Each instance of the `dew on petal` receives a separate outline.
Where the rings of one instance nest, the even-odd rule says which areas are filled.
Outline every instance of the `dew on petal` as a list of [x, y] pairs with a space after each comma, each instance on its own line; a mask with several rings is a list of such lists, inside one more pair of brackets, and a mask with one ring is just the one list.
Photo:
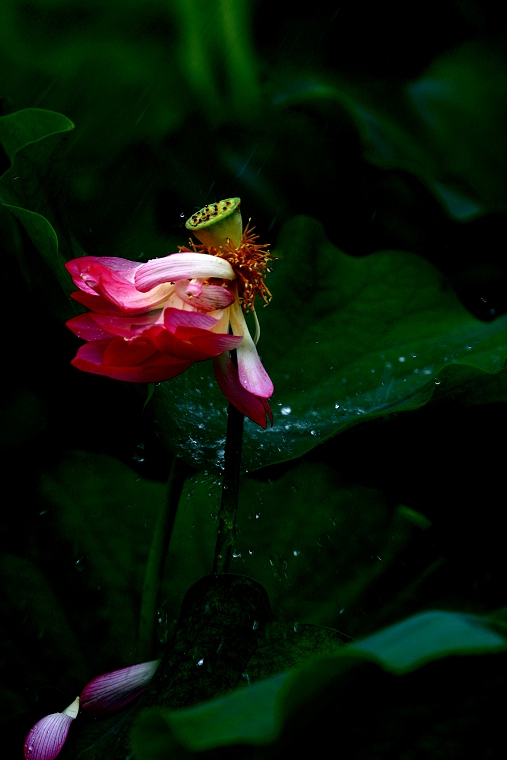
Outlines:
[[25, 760], [54, 760], [60, 752], [66, 740], [71, 725], [78, 713], [79, 707], [79, 697], [64, 711], [60, 713], [54, 713], [44, 717], [31, 728], [25, 741], [24, 748], [24, 754]]

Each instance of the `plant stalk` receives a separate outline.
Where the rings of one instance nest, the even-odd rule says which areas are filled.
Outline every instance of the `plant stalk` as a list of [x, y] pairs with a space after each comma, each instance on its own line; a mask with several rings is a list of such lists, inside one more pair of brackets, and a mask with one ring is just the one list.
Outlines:
[[167, 556], [178, 507], [184, 483], [189, 472], [189, 468], [179, 457], [174, 457], [166, 487], [166, 498], [160, 509], [154, 530], [146, 567], [141, 602], [138, 638], [138, 655], [139, 661], [147, 661], [155, 657], [155, 638], [157, 610]]
[[237, 528], [236, 523], [238, 503], [244, 415], [229, 402], [227, 428], [224, 458], [224, 467], [221, 503], [218, 518], [218, 531], [212, 573], [228, 573], [233, 549], [235, 545]]

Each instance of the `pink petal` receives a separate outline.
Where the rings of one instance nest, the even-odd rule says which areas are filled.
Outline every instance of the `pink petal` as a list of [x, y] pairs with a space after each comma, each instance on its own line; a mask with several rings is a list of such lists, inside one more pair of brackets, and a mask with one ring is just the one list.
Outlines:
[[91, 373], [129, 382], [161, 382], [175, 377], [190, 367], [194, 360], [183, 360], [173, 356], [156, 353], [141, 365], [135, 366], [128, 366], [124, 364], [117, 366], [108, 365], [103, 363], [104, 353], [112, 341], [109, 339], [90, 342], [80, 347], [75, 358], [70, 362], [78, 369]]
[[134, 284], [134, 275], [141, 265], [127, 260], [109, 257], [84, 257], [67, 262], [66, 266], [78, 288], [89, 296], [97, 295], [102, 296], [123, 311], [136, 312], [150, 310], [159, 306], [166, 301], [173, 289], [172, 285], [166, 284], [160, 286], [143, 296], [136, 288]]
[[264, 398], [260, 398], [248, 392], [239, 382], [238, 371], [233, 363], [229, 353], [223, 353], [214, 360], [213, 364], [216, 379], [221, 390], [227, 399], [242, 413], [265, 430], [266, 426], [266, 412], [272, 421], [272, 415], [268, 403]]
[[54, 713], [43, 718], [34, 725], [30, 730], [25, 741], [24, 748], [24, 754], [25, 760], [54, 760], [61, 750], [66, 740], [69, 729], [79, 710], [79, 698], [77, 698], [66, 710], [61, 713]]
[[169, 307], [164, 310], [164, 324], [170, 331], [174, 333], [178, 327], [192, 327], [209, 330], [217, 324], [218, 320], [212, 316], [194, 311], [186, 311], [179, 309]]
[[243, 335], [243, 340], [237, 349], [238, 371], [240, 383], [247, 391], [257, 396], [264, 398], [269, 398], [272, 396], [274, 389], [272, 381], [261, 363], [256, 347], [251, 337], [240, 305], [236, 301], [230, 308], [230, 317], [232, 329], [235, 335]]
[[182, 300], [192, 306], [203, 311], [207, 312], [224, 309], [230, 305], [235, 299], [234, 294], [227, 288], [221, 285], [209, 285], [201, 286], [201, 293], [194, 292], [193, 283], [186, 280], [181, 280], [175, 283], [175, 291]]
[[229, 280], [233, 280], [235, 276], [231, 266], [226, 260], [209, 254], [189, 253], [174, 254], [158, 259], [154, 259], [140, 266], [135, 275], [135, 286], [142, 292], [146, 292], [158, 285], [184, 279], [196, 279], [217, 278]]
[[84, 688], [81, 695], [81, 707], [92, 716], [98, 716], [119, 709], [134, 699], [142, 693], [151, 680], [160, 662], [156, 660], [125, 668], [101, 675], [91, 680]]
[[117, 273], [111, 270], [104, 269], [100, 278], [100, 291], [103, 296], [124, 311], [146, 311], [154, 309], [163, 304], [171, 294], [173, 286], [167, 283], [158, 286], [150, 290], [144, 296], [140, 293], [133, 283], [123, 277], [123, 273]]
[[103, 271], [109, 271], [121, 273], [124, 279], [130, 278], [132, 283], [135, 271], [141, 265], [134, 262], [116, 257], [103, 257], [85, 256], [69, 261], [64, 265], [71, 275], [76, 286], [82, 290], [89, 293], [96, 292], [96, 288], [100, 286], [100, 277]]

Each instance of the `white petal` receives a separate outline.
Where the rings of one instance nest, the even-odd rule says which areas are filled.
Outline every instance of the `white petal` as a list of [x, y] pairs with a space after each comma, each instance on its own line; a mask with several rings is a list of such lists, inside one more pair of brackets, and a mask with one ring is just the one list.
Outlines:
[[173, 282], [181, 279], [208, 278], [212, 277], [222, 279], [233, 280], [235, 276], [232, 267], [225, 259], [207, 254], [191, 253], [183, 252], [152, 260], [140, 266], [135, 273], [135, 287], [142, 292], [146, 292], [159, 284], [166, 282]]
[[230, 308], [230, 320], [234, 335], [243, 335], [243, 341], [237, 348], [238, 369], [239, 379], [242, 386], [251, 393], [262, 398], [270, 398], [274, 390], [273, 384], [261, 362], [255, 345], [249, 332], [241, 307], [237, 301]]

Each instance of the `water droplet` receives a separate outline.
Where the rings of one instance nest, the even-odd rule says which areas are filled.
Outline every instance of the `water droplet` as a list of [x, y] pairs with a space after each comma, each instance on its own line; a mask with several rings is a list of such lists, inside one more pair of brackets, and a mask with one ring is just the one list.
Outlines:
[[336, 409], [340, 408], [340, 404], [335, 403], [334, 408]]
[[200, 659], [197, 663], [197, 666], [202, 666], [204, 662], [204, 659]]
[[39, 512], [39, 516], [45, 516], [43, 515], [47, 514], [48, 510], [43, 510]]
[[82, 572], [84, 569], [84, 557], [80, 557], [75, 563], [75, 569], [80, 572]]
[[399, 356], [401, 357], [398, 357], [398, 361], [401, 363], [405, 362], [406, 360], [407, 359], [403, 356]]
[[472, 349], [472, 345], [467, 345], [466, 348], [466, 350], [470, 350]]
[[343, 378], [342, 377], [341, 381], [344, 385], [347, 381], [347, 378]]
[[316, 436], [317, 434], [318, 433], [314, 430], [311, 430], [310, 433], [312, 436]]
[[252, 550], [248, 550], [248, 554], [251, 556], [253, 555], [254, 551]]
[[260, 517], [260, 513], [257, 513], [255, 516], [256, 520], [257, 519]]
[[441, 380], [437, 377], [435, 377], [434, 380], [435, 385], [437, 385], [437, 386], [441, 384]]
[[393, 367], [392, 363], [390, 362], [386, 362], [385, 364], [385, 368], [388, 369], [392, 369]]
[[296, 632], [298, 631], [298, 622], [295, 622], [293, 628], [295, 633]]
[[300, 555], [301, 553], [301, 551], [299, 550], [294, 550], [293, 553], [294, 556], [296, 557]]
[[234, 552], [233, 550], [232, 555], [232, 557], [235, 558], [241, 558], [241, 553], [239, 552]]
[[254, 631], [258, 629], [259, 625], [259, 621], [255, 620], [254, 620], [252, 628]]
[[282, 407], [281, 410], [281, 414], [284, 415], [289, 415], [291, 412], [291, 408], [289, 407]]
[[180, 215], [181, 218], [184, 218], [185, 216], [185, 212], [181, 212]]

